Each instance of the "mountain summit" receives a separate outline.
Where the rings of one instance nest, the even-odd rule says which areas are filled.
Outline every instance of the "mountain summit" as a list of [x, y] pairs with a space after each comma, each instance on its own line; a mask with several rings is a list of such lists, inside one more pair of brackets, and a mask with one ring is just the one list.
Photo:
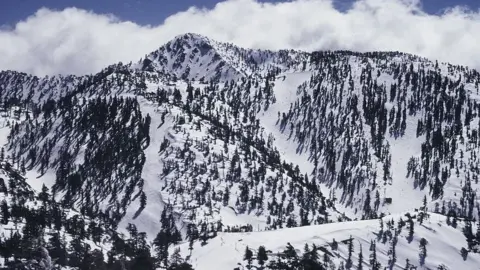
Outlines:
[[306, 53], [290, 51], [275, 52], [264, 50], [254, 50], [241, 48], [231, 44], [213, 41], [206, 37], [196, 34], [187, 34], [178, 36], [154, 52], [148, 55], [135, 66], [135, 68], [143, 71], [164, 73], [172, 75], [172, 79], [192, 80], [203, 81], [226, 81], [238, 79], [247, 76], [254, 76], [267, 70], [278, 68], [283, 70], [293, 65], [299, 65], [308, 58]]

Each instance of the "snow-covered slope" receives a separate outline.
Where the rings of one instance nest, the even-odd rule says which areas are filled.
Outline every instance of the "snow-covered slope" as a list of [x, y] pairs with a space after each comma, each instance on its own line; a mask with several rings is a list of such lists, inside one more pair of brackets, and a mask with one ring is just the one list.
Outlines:
[[[266, 112], [263, 117], [266, 125], [277, 134], [278, 146], [287, 149], [286, 156], [292, 155], [293, 145], [296, 154], [292, 158], [302, 164], [305, 172], [330, 188], [336, 188], [341, 203], [352, 208], [354, 216], [375, 214], [377, 210], [392, 213], [419, 208], [426, 194], [430, 210], [440, 211], [445, 203], [443, 214], [450, 210], [476, 215], [474, 194], [478, 188], [476, 178], [476, 161], [477, 151], [476, 142], [478, 125], [477, 102], [474, 94], [478, 89], [479, 75], [476, 71], [444, 64], [438, 65], [427, 60], [400, 54], [355, 54], [350, 52], [328, 53], [318, 53], [312, 61], [313, 71], [303, 80], [296, 80], [300, 73], [280, 75], [275, 82], [274, 93], [281, 103], [272, 106], [272, 110], [278, 109], [278, 116], [273, 129], [271, 116], [275, 113]], [[285, 87], [291, 91], [284, 97]]]
[[[479, 73], [468, 68], [433, 62], [416, 56], [394, 52], [355, 53], [346, 51], [330, 52], [265, 51], [240, 48], [232, 44], [217, 42], [196, 34], [186, 34], [176, 38], [135, 64], [113, 64], [95, 75], [40, 78], [10, 71], [0, 73], [0, 109], [6, 118], [18, 113], [15, 123], [3, 130], [6, 156], [13, 163], [25, 166], [26, 183], [40, 192], [44, 184], [53, 191], [54, 199], [67, 209], [93, 220], [100, 218], [106, 227], [116, 229], [105, 233], [111, 256], [122, 262], [155, 251], [161, 259], [157, 264], [165, 266], [169, 248], [182, 239], [195, 247], [208, 243], [192, 253], [192, 260], [201, 270], [212, 266], [201, 261], [209, 257], [203, 253], [216, 248], [223, 238], [230, 247], [242, 235], [254, 245], [269, 235], [292, 235], [291, 245], [305, 245], [316, 229], [330, 237], [347, 238], [351, 235], [364, 242], [365, 250], [379, 217], [387, 215], [397, 221], [401, 213], [418, 209], [431, 211], [431, 223], [438, 235], [418, 225], [420, 236], [457, 254], [466, 238], [457, 232], [436, 224], [449, 215], [472, 221], [478, 218], [478, 170], [480, 106], [478, 102]], [[419, 246], [399, 239], [397, 264], [403, 264]], [[278, 250], [288, 239], [277, 243], [262, 240], [267, 249]], [[345, 253], [340, 246], [333, 263], [339, 268]], [[444, 262], [429, 253], [428, 268]], [[380, 264], [386, 265], [385, 249], [379, 248]], [[456, 242], [449, 243], [442, 236], [461, 238]], [[458, 265], [468, 267], [472, 261], [463, 260]], [[237, 232], [252, 232], [252, 239]], [[121, 249], [126, 242], [134, 251]], [[155, 240], [153, 246], [147, 246], [147, 240]], [[475, 245], [464, 246], [473, 252]], [[363, 219], [372, 221], [344, 222]], [[332, 228], [345, 228], [336, 233]], [[472, 253], [473, 263], [479, 258]], [[94, 238], [89, 231], [85, 238]]]
[[[480, 263], [480, 256], [471, 256], [462, 257], [461, 249], [467, 247], [460, 227], [455, 228], [446, 224], [445, 216], [430, 213], [428, 218], [421, 224], [415, 219], [409, 224], [407, 216], [400, 214], [385, 217], [381, 220], [357, 221], [277, 230], [265, 232], [239, 233], [221, 233], [207, 245], [203, 246], [199, 244], [195, 245], [191, 254], [187, 243], [176, 246], [187, 256], [190, 256], [190, 261], [196, 270], [225, 269], [248, 269], [248, 262], [245, 258], [246, 249], [253, 251], [252, 266], [260, 267], [258, 260], [258, 250], [261, 245], [267, 250], [266, 269], [360, 269], [359, 264], [365, 269], [419, 269], [476, 269]], [[310, 253], [305, 256], [305, 248], [306, 244], [310, 252], [316, 248], [316, 255], [319, 268], [304, 268], [300, 266], [289, 268], [269, 268], [272, 262], [282, 261], [291, 266], [305, 258], [314, 258]], [[425, 256], [422, 256], [421, 240], [426, 239]], [[413, 224], [413, 236], [409, 238], [410, 224]], [[288, 250], [289, 245], [294, 248], [294, 257]], [[380, 266], [372, 267], [373, 257]], [[406, 268], [407, 262], [412, 268]], [[383, 230], [380, 228], [383, 222]], [[351, 253], [348, 251], [351, 245]], [[338, 245], [336, 249], [334, 242]]]

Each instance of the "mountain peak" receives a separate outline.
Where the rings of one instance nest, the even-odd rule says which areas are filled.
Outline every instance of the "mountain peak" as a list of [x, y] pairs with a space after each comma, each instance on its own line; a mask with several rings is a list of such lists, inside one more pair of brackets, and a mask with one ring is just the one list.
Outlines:
[[178, 78], [186, 80], [212, 80], [216, 81], [233, 79], [241, 75], [225, 58], [224, 52], [228, 50], [224, 48], [228, 45], [212, 41], [206, 37], [195, 33], [187, 33], [176, 37], [148, 55], [141, 61], [134, 68], [150, 72], [161, 73], [174, 80]]
[[173, 38], [171, 42], [180, 41], [180, 40], [191, 41], [197, 41], [209, 42], [210, 40], [209, 38], [203, 35], [195, 33], [186, 33], [184, 34], [178, 35]]
[[242, 48], [229, 43], [220, 42], [212, 40], [205, 36], [194, 33], [187, 33], [182, 35], [179, 35], [139, 62], [136, 68], [145, 71], [164, 74], [173, 79], [178, 78], [186, 80], [230, 81], [230, 80], [252, 75], [266, 74], [269, 70], [276, 69], [285, 70], [298, 68], [299, 63], [303, 63], [308, 57], [305, 53], [293, 51], [275, 51]]

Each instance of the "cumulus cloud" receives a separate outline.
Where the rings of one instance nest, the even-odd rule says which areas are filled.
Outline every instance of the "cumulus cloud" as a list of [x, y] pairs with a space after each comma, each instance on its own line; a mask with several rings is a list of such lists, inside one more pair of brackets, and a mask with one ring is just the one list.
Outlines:
[[230, 0], [217, 4], [213, 9], [201, 9], [193, 7], [168, 17], [163, 24], [156, 26], [144, 26], [120, 20], [112, 15], [98, 14], [75, 8], [57, 11], [44, 8], [10, 28], [0, 28], [0, 69], [11, 69], [33, 73], [37, 75], [56, 74], [80, 74], [93, 73], [112, 63], [135, 61], [162, 45], [177, 35], [189, 32], [195, 32], [216, 40], [231, 42], [245, 47], [271, 49], [331, 50], [342, 49], [361, 51], [387, 50], [402, 51], [421, 55], [430, 58], [480, 68], [480, 11], [473, 11], [460, 7], [453, 7], [437, 15], [426, 14], [422, 9], [420, 0], [356, 0], [348, 10], [340, 11], [335, 8], [331, 0], [300, 0], [275, 3], [261, 3], [254, 0]]

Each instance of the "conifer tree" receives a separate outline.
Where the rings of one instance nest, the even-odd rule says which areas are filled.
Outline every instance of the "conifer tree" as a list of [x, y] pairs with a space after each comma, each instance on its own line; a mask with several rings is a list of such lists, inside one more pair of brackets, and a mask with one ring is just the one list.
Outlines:
[[353, 266], [352, 257], [353, 252], [354, 248], [353, 245], [353, 239], [351, 235], [350, 236], [348, 243], [348, 256], [345, 267], [348, 269], [349, 269]]
[[257, 258], [259, 265], [263, 268], [264, 265], [267, 260], [268, 262], [268, 256], [266, 250], [264, 246], [260, 246], [258, 249]]
[[363, 254], [362, 247], [360, 244], [360, 248], [358, 260], [357, 270], [363, 270]]
[[247, 261], [247, 269], [251, 269], [252, 265], [253, 256], [253, 252], [250, 250], [248, 246], [247, 246], [245, 250], [244, 257], [243, 259], [246, 261]]
[[419, 261], [421, 266], [423, 266], [425, 264], [425, 260], [427, 256], [427, 253], [426, 246], [428, 242], [427, 241], [425, 238], [421, 238], [419, 246], [420, 251], [419, 252]]
[[335, 251], [336, 249], [337, 251], [338, 245], [338, 244], [335, 239], [333, 239], [331, 245], [331, 249]]

